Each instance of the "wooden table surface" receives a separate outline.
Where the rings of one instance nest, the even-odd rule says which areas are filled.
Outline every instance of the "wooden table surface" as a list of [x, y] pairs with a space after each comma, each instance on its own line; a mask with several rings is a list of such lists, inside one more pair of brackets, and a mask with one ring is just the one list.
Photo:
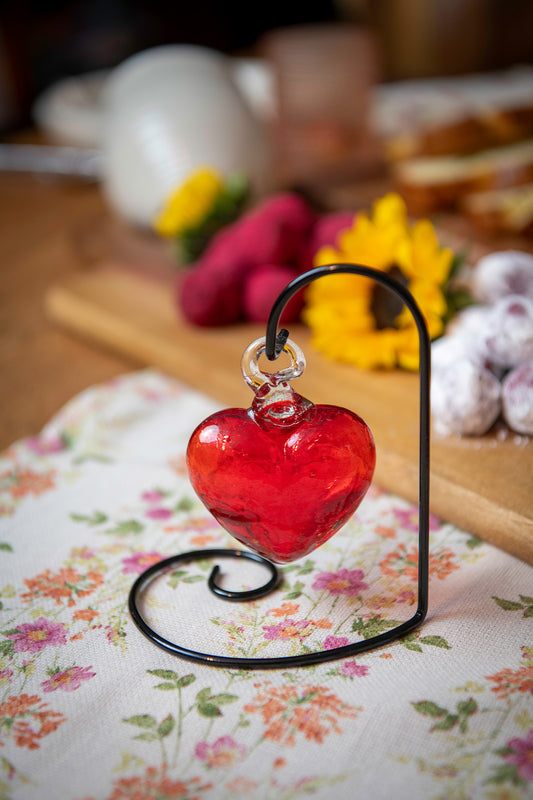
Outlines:
[[131, 362], [96, 348], [62, 332], [46, 318], [43, 299], [48, 287], [68, 275], [84, 269], [99, 258], [98, 247], [88, 234], [91, 225], [109, 213], [96, 185], [39, 180], [31, 175], [0, 175], [0, 358], [1, 379], [0, 402], [0, 449], [4, 448], [18, 438], [36, 433], [59, 408], [76, 393], [94, 383], [106, 380], [133, 367]]

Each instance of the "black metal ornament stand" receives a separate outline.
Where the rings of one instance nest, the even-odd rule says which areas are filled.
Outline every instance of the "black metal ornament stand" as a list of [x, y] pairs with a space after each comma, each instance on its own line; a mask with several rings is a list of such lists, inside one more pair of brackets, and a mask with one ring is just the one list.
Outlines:
[[129, 599], [129, 612], [135, 624], [146, 637], [160, 648], [185, 659], [216, 667], [246, 669], [268, 669], [298, 667], [352, 657], [362, 652], [387, 644], [408, 634], [424, 621], [428, 607], [429, 558], [429, 470], [430, 414], [429, 392], [430, 382], [430, 341], [424, 319], [411, 293], [398, 281], [386, 273], [359, 264], [333, 264], [309, 270], [292, 281], [285, 287], [273, 305], [266, 327], [266, 357], [273, 362], [281, 353], [289, 335], [286, 329], [278, 331], [279, 321], [284, 308], [294, 294], [315, 279], [337, 273], [355, 274], [372, 279], [396, 294], [409, 309], [416, 323], [419, 341], [419, 506], [418, 557], [418, 604], [414, 615], [406, 621], [387, 631], [357, 642], [323, 651], [311, 652], [293, 656], [252, 658], [214, 655], [189, 649], [162, 637], [147, 624], [138, 608], [138, 598], [152, 581], [178, 564], [197, 560], [226, 558], [251, 560], [261, 564], [270, 572], [270, 580], [261, 587], [245, 591], [230, 591], [217, 584], [218, 565], [214, 565], [208, 581], [209, 589], [223, 599], [236, 602], [255, 600], [275, 590], [280, 583], [281, 577], [275, 565], [264, 557], [248, 551], [225, 549], [201, 549], [172, 556], [153, 565], [140, 575], [131, 588]]

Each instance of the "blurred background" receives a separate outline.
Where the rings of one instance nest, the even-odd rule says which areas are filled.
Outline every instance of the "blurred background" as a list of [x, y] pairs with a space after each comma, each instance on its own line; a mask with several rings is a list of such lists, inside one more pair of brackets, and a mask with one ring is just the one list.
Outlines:
[[[195, 388], [204, 388], [204, 354], [225, 352], [215, 332], [212, 342], [183, 324], [184, 319], [204, 325], [263, 319], [291, 270], [307, 269], [320, 246], [331, 245], [357, 214], [394, 189], [404, 199], [411, 218], [431, 217], [441, 242], [475, 262], [484, 253], [497, 250], [533, 251], [533, 0], [311, 0], [307, 2], [215, 0], [0, 0], [0, 354], [4, 384], [11, 386], [0, 409], [4, 445], [40, 427], [74, 392], [147, 360], [175, 372]], [[224, 175], [224, 212], [236, 210], [234, 174], [245, 178], [242, 195], [248, 205], [288, 187], [313, 210], [313, 232], [299, 253], [263, 252], [281, 240], [281, 224], [246, 233], [248, 250], [269, 269], [232, 277], [232, 270], [221, 271], [220, 286], [200, 276], [194, 303], [182, 288], [185, 282], [184, 233], [197, 233], [213, 209], [207, 205], [188, 228], [175, 212], [176, 230], [165, 238], [156, 225], [177, 195], [183, 211], [195, 206], [182, 191], [195, 169], [209, 165]], [[58, 333], [50, 321], [106, 348], [105, 354]], [[221, 358], [220, 385], [234, 386], [233, 374]], [[165, 334], [159, 338], [146, 336], [140, 321]], [[176, 358], [185, 358], [183, 374], [176, 369]], [[236, 263], [233, 248], [226, 247], [226, 257]], [[241, 339], [234, 335], [240, 358]]]
[[382, 80], [389, 81], [499, 69], [533, 61], [533, 0], [310, 0], [303, 4], [278, 0], [256, 3], [233, 0], [188, 0], [169, 3], [162, 0], [19, 0], [0, 3], [0, 133], [6, 134], [31, 122], [31, 109], [35, 100], [47, 87], [67, 77], [114, 67], [129, 56], [141, 50], [167, 43], [193, 43], [217, 49], [232, 55], [253, 55], [264, 34], [278, 28], [311, 23], [348, 22], [368, 26], [377, 34], [382, 50]]

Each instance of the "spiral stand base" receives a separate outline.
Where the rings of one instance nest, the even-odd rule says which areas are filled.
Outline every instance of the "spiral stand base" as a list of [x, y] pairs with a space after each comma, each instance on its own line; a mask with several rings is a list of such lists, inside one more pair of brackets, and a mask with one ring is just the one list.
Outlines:
[[270, 572], [270, 580], [261, 587], [244, 591], [225, 590], [216, 581], [220, 566], [214, 565], [208, 580], [208, 588], [219, 597], [228, 601], [239, 602], [256, 600], [276, 590], [280, 583], [281, 578], [275, 565], [264, 557], [248, 551], [225, 549], [202, 549], [175, 555], [154, 564], [139, 576], [132, 587], [129, 596], [129, 611], [135, 625], [153, 643], [164, 650], [185, 659], [216, 667], [240, 669], [270, 669], [299, 667], [352, 657], [358, 654], [387, 644], [409, 634], [424, 621], [428, 607], [429, 560], [429, 440], [430, 411], [429, 398], [430, 374], [430, 340], [422, 314], [409, 290], [388, 274], [363, 265], [349, 264], [334, 264], [310, 270], [290, 282], [281, 293], [274, 304], [267, 323], [266, 340], [266, 356], [271, 362], [279, 356], [289, 333], [284, 329], [277, 332], [281, 313], [294, 293], [315, 279], [336, 273], [354, 274], [373, 279], [400, 297], [413, 316], [418, 330], [420, 359], [419, 486], [418, 601], [416, 612], [410, 619], [382, 633], [351, 644], [326, 650], [285, 657], [264, 657], [254, 658], [214, 655], [189, 649], [165, 639], [148, 625], [139, 610], [139, 597], [150, 583], [178, 564], [198, 560], [226, 558], [251, 560], [261, 564]]

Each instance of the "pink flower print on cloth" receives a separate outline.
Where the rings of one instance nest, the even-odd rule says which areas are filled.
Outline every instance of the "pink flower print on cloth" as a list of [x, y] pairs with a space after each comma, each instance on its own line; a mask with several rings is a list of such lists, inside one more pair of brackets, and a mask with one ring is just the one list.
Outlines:
[[533, 729], [530, 729], [525, 738], [515, 738], [509, 741], [507, 747], [508, 751], [503, 757], [505, 761], [515, 766], [520, 777], [525, 781], [533, 782]]
[[54, 622], [43, 617], [41, 617], [30, 623], [22, 623], [13, 631], [5, 635], [13, 641], [13, 647], [16, 652], [26, 652], [35, 653], [39, 652], [48, 646], [54, 646], [65, 645], [67, 641], [67, 637], [66, 630], [63, 624]]
[[48, 680], [42, 682], [41, 685], [45, 693], [53, 692], [59, 690], [71, 692], [79, 688], [83, 682], [89, 680], [97, 674], [91, 671], [91, 667], [85, 667], [73, 666], [63, 670], [59, 670], [53, 673]]
[[301, 640], [307, 636], [312, 632], [311, 622], [308, 620], [302, 620], [298, 621], [291, 619], [284, 620], [284, 622], [272, 625], [266, 625], [262, 627], [265, 632], [264, 637], [267, 640], [274, 640], [278, 639], [283, 640], [292, 639], [296, 638]]
[[349, 641], [348, 637], [342, 636], [328, 635], [325, 639], [322, 647], [326, 650], [333, 649], [344, 646], [349, 644]]
[[201, 742], [196, 745], [195, 752], [197, 757], [206, 763], [208, 767], [230, 767], [242, 760], [245, 754], [245, 747], [239, 744], [229, 735], [223, 735], [212, 744], [205, 742]]
[[358, 596], [364, 590], [368, 588], [368, 584], [363, 580], [364, 574], [362, 570], [358, 569], [350, 570], [343, 568], [335, 572], [325, 572], [319, 573], [314, 582], [312, 588], [319, 591], [322, 590], [328, 591], [331, 595], [346, 595], [350, 597]]
[[139, 552], [123, 559], [122, 562], [123, 566], [122, 570], [123, 574], [140, 574], [163, 558], [162, 554], [155, 552]]

